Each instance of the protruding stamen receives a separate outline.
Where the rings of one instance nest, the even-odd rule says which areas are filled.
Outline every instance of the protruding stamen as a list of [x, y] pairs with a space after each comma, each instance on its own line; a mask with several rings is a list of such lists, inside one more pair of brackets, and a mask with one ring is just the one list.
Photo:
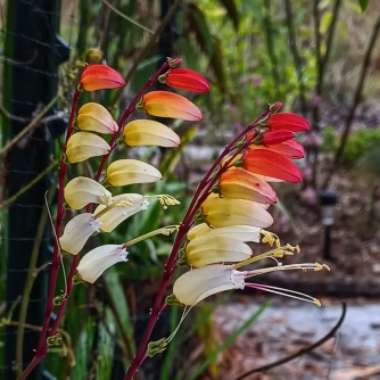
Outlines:
[[275, 294], [280, 295], [299, 300], [317, 305], [319, 307], [321, 307], [321, 303], [320, 300], [314, 297], [308, 295], [304, 293], [284, 288], [273, 286], [256, 283], [246, 283], [246, 287], [264, 291]]
[[268, 273], [278, 271], [298, 270], [307, 271], [315, 271], [330, 270], [330, 269], [326, 264], [314, 263], [302, 263], [300, 264], [293, 264], [273, 267], [263, 268], [253, 270], [245, 272], [245, 277], [248, 278]]
[[263, 244], [267, 244], [271, 247], [276, 247], [277, 249], [281, 245], [279, 237], [275, 234], [269, 231], [265, 230], [261, 230], [261, 233], [262, 237], [261, 241]]

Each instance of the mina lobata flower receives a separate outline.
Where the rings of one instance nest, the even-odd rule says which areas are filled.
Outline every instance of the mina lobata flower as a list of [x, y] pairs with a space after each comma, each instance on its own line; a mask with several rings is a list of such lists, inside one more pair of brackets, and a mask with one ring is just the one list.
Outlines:
[[198, 121], [202, 119], [202, 113], [198, 107], [186, 98], [178, 94], [167, 91], [152, 91], [145, 94], [142, 99], [143, 108], [149, 115], [169, 118], [173, 118], [190, 121]]
[[103, 64], [89, 64], [83, 71], [80, 78], [80, 83], [82, 88], [86, 91], [94, 91], [99, 90], [119, 88], [125, 86], [126, 83], [123, 77], [114, 69], [107, 65]]
[[113, 196], [106, 188], [96, 181], [90, 178], [82, 176], [74, 178], [67, 183], [64, 190], [64, 194], [65, 200], [69, 206], [73, 209], [80, 209], [86, 206], [91, 203], [104, 204], [108, 204]]
[[225, 291], [235, 289], [244, 289], [245, 284], [244, 273], [236, 270], [231, 266], [219, 264], [214, 264], [188, 271], [183, 274], [174, 282], [173, 293], [179, 302], [185, 305], [193, 306], [209, 296]]
[[79, 253], [82, 249], [92, 234], [99, 231], [100, 225], [99, 221], [95, 218], [93, 214], [89, 213], [82, 213], [72, 218], [66, 225], [64, 229], [63, 235], [59, 238], [59, 242], [62, 249], [66, 252], [75, 255]]
[[277, 200], [277, 195], [273, 189], [266, 181], [245, 169], [238, 167], [231, 167], [220, 176], [220, 190], [222, 195], [227, 198], [237, 198], [250, 200], [266, 204], [274, 204]]
[[109, 268], [117, 263], [127, 261], [127, 254], [128, 254], [124, 245], [109, 244], [100, 246], [86, 253], [81, 259], [78, 266], [77, 271], [81, 278], [83, 280], [92, 284]]
[[127, 219], [140, 211], [145, 210], [148, 204], [147, 200], [143, 195], [139, 194], [131, 193], [123, 194], [113, 197], [111, 203], [106, 206], [104, 205], [99, 205], [96, 209], [94, 214], [100, 224], [100, 230], [104, 232], [110, 232], [114, 230], [117, 226]]
[[284, 112], [280, 112], [271, 115], [266, 123], [271, 131], [278, 131], [283, 130], [281, 131], [300, 132], [304, 132], [310, 129], [310, 125], [308, 121], [303, 117], [299, 115], [294, 113]]
[[147, 119], [139, 119], [129, 122], [124, 129], [124, 140], [127, 145], [132, 146], [150, 146], [173, 147], [179, 146], [180, 142], [179, 136], [171, 129], [159, 122]]
[[209, 224], [214, 227], [223, 227], [237, 225], [245, 225], [265, 228], [269, 226], [273, 223], [273, 218], [266, 210], [265, 205], [244, 199], [221, 198], [215, 193], [211, 193], [207, 198], [202, 205], [202, 210]]
[[66, 150], [66, 154], [69, 162], [71, 163], [75, 163], [84, 161], [92, 157], [101, 156], [108, 154], [110, 150], [110, 146], [104, 139], [97, 135], [93, 133], [85, 132], [76, 132], [69, 138]]
[[253, 173], [282, 180], [293, 183], [297, 183], [302, 182], [303, 178], [302, 172], [300, 170], [289, 158], [275, 151], [266, 149], [251, 149], [244, 155], [243, 164], [245, 169]]
[[252, 252], [249, 246], [240, 240], [219, 234], [206, 233], [202, 236], [194, 239], [189, 242], [186, 247], [186, 260], [189, 265], [195, 267], [200, 267], [211, 264], [225, 262], [236, 262], [247, 259], [251, 256]]
[[108, 166], [107, 171], [107, 181], [113, 186], [123, 186], [132, 184], [143, 183], [150, 183], [159, 181], [162, 177], [160, 172], [154, 167], [142, 161], [133, 159], [122, 159], [113, 162]]
[[305, 152], [303, 146], [297, 141], [293, 139], [285, 141], [280, 143], [272, 144], [267, 146], [261, 145], [257, 145], [253, 144], [248, 148], [251, 150], [260, 149], [264, 149], [277, 152], [289, 158], [295, 159], [299, 159], [305, 157]]
[[184, 90], [195, 93], [202, 93], [209, 92], [210, 88], [209, 81], [208, 83], [207, 79], [197, 72], [193, 70], [186, 68], [175, 68], [170, 70], [163, 76], [166, 84], [171, 87]]
[[94, 102], [90, 102], [83, 105], [79, 110], [77, 120], [78, 127], [83, 131], [90, 131], [107, 134], [112, 134], [118, 131], [118, 126], [110, 113], [105, 107], [100, 104]]

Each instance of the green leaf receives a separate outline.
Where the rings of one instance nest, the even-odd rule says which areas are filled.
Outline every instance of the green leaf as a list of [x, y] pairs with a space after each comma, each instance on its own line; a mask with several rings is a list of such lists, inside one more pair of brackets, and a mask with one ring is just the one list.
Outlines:
[[253, 312], [253, 314], [226, 338], [224, 342], [220, 345], [211, 353], [207, 357], [199, 366], [193, 369], [190, 376], [188, 380], [194, 380], [198, 378], [208, 367], [208, 366], [216, 361], [219, 355], [233, 345], [238, 337], [242, 334], [250, 327], [252, 323], [256, 321], [257, 319], [266, 309], [269, 306], [270, 302], [266, 302]]
[[367, 8], [369, 3], [369, 0], [358, 0], [359, 5], [363, 13]]

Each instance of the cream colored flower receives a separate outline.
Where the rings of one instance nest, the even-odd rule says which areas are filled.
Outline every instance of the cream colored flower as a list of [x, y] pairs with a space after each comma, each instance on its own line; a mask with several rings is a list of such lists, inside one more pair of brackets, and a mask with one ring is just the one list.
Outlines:
[[99, 231], [100, 224], [91, 213], [83, 213], [76, 216], [69, 221], [65, 226], [63, 235], [60, 237], [59, 241], [61, 248], [66, 252], [75, 255], [79, 253], [82, 249], [92, 234]]
[[107, 134], [112, 134], [118, 131], [118, 126], [112, 117], [110, 113], [105, 107], [100, 104], [91, 102], [85, 104], [80, 108], [78, 113], [77, 122], [79, 129], [86, 131], [90, 131]]
[[138, 160], [132, 159], [123, 159], [112, 162], [109, 166], [107, 170], [107, 181], [113, 186], [123, 186], [131, 184], [144, 183], [150, 183], [159, 181], [162, 177], [160, 172], [152, 166], [144, 162]]
[[256, 202], [243, 199], [220, 198], [216, 193], [211, 193], [202, 205], [202, 210], [209, 224], [214, 227], [224, 227], [236, 225], [245, 225], [265, 228], [269, 226], [273, 223], [273, 217], [266, 211], [266, 207], [262, 204]]
[[96, 181], [92, 179], [87, 177], [80, 176], [74, 178], [67, 183], [64, 190], [64, 194], [65, 200], [69, 206], [73, 209], [80, 209], [91, 203], [103, 204], [107, 204], [110, 202], [112, 195], [106, 188]]
[[244, 289], [245, 284], [244, 273], [236, 270], [231, 266], [217, 264], [191, 270], [185, 273], [176, 280], [173, 287], [173, 293], [179, 302], [185, 305], [193, 306], [208, 297], [217, 293], [234, 289]]
[[111, 202], [108, 206], [100, 205], [96, 208], [94, 215], [96, 216], [97, 220], [100, 224], [101, 231], [106, 232], [110, 232], [114, 230], [117, 226], [127, 219], [140, 211], [146, 209], [148, 203], [145, 197], [140, 194], [129, 193], [127, 194], [123, 194], [113, 197]]
[[74, 163], [81, 162], [93, 157], [106, 155], [110, 151], [110, 147], [108, 143], [102, 138], [94, 133], [84, 132], [77, 132], [72, 135], [69, 139], [66, 150], [66, 154], [69, 162]]
[[171, 129], [159, 122], [147, 119], [139, 119], [129, 122], [124, 129], [124, 140], [127, 145], [132, 146], [150, 146], [173, 147], [179, 146], [180, 142], [179, 136]]
[[80, 276], [83, 280], [92, 284], [103, 274], [103, 272], [115, 264], [121, 262], [127, 262], [127, 252], [124, 246], [122, 245], [109, 244], [100, 246], [86, 253], [80, 261], [77, 270]]

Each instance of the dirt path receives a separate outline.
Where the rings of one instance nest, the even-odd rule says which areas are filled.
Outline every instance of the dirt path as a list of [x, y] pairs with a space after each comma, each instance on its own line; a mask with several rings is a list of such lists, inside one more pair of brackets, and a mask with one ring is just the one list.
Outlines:
[[[266, 374], [255, 375], [245, 378], [249, 380], [284, 380], [320, 380], [324, 379], [341, 380], [367, 379], [371, 380], [380, 379], [380, 302], [357, 300], [349, 300], [346, 317], [336, 339], [332, 339], [314, 351]], [[325, 306], [319, 309], [311, 305], [279, 299], [274, 299], [272, 304], [252, 326], [222, 358], [223, 372], [221, 379], [226, 380], [233, 380], [238, 375], [250, 369], [267, 363], [287, 355], [319, 339], [331, 329], [339, 318], [341, 312], [341, 308], [338, 301], [330, 300], [325, 300]], [[236, 328], [256, 310], [259, 304], [252, 301], [252, 297], [244, 297], [238, 302], [230, 303], [219, 307], [215, 315], [216, 330], [220, 335], [221, 339]]]

